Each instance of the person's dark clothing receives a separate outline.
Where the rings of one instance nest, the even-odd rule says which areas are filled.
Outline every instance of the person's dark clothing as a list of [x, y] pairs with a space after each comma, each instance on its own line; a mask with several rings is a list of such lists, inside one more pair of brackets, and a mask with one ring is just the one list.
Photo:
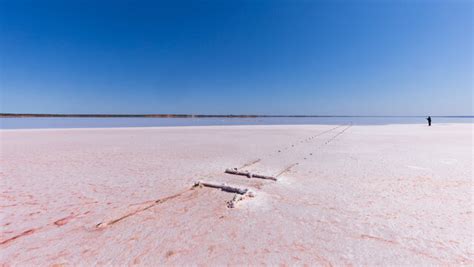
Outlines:
[[431, 126], [431, 119], [430, 115], [427, 119], [428, 123], [428, 126]]

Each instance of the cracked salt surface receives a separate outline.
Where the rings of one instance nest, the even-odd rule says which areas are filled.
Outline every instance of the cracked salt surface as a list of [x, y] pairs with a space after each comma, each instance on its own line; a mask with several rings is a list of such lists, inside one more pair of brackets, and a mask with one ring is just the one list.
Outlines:
[[[2, 169], [0, 175], [0, 265], [92, 265], [154, 265], [158, 264], [253, 265], [300, 264], [323, 265], [474, 265], [473, 236], [473, 129], [471, 124], [447, 124], [428, 127], [417, 125], [354, 126], [251, 126], [209, 127], [0, 131]], [[234, 195], [210, 188], [188, 189], [197, 179], [212, 180], [255, 190], [255, 197], [241, 201], [233, 210], [225, 206]], [[275, 181], [224, 174], [225, 167], [235, 166], [254, 173], [275, 175], [298, 162]], [[107, 227], [96, 227], [105, 221]]]

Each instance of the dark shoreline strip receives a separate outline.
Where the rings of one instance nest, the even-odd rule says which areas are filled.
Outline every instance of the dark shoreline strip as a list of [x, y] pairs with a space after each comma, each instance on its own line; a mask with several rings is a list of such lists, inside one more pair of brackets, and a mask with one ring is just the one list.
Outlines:
[[[371, 116], [357, 115], [353, 116], [349, 115], [232, 115], [234, 114], [223, 115], [190, 114], [44, 114], [22, 113], [0, 113], [0, 118], [50, 118], [58, 117], [62, 118], [66, 117], [75, 118], [423, 118], [427, 116]], [[461, 116], [432, 116], [430, 117], [443, 118], [474, 118], [474, 116], [465, 115]]]

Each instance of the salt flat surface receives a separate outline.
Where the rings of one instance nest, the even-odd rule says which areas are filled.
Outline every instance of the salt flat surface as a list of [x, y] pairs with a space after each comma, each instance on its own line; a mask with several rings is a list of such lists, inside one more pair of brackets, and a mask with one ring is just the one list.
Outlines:
[[[436, 124], [432, 127], [412, 125], [357, 126], [344, 125], [270, 126], [251, 126], [26, 130], [0, 130], [1, 151], [0, 182], [0, 264], [11, 265], [134, 265], [190, 265], [274, 265], [278, 264], [345, 265], [474, 265], [473, 164], [473, 124]], [[196, 180], [223, 182], [253, 190], [257, 195], [240, 202], [231, 210], [226, 204], [235, 194], [205, 187], [191, 188]], [[254, 179], [224, 173], [225, 168], [235, 168], [244, 171], [278, 177], [278, 181]]]

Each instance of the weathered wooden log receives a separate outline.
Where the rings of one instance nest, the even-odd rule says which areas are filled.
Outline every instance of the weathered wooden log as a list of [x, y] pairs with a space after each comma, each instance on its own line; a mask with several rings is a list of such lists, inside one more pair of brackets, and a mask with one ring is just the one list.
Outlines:
[[257, 174], [252, 174], [252, 177], [263, 179], [274, 180], [272, 181], [277, 181], [277, 178], [276, 177], [263, 175]]
[[204, 186], [213, 188], [217, 188], [227, 192], [233, 193], [237, 193], [243, 195], [249, 193], [249, 189], [245, 188], [241, 188], [233, 186], [228, 185], [224, 183], [220, 183], [201, 181], [199, 181], [195, 183], [195, 186]]
[[252, 174], [250, 172], [246, 171], [240, 171], [235, 168], [231, 169], [227, 169], [226, 168], [225, 173], [238, 175], [245, 176], [249, 178], [252, 178]]
[[228, 208], [235, 208], [238, 202], [239, 202], [249, 197], [255, 197], [255, 193], [252, 191], [246, 188], [240, 188], [235, 186], [231, 186], [224, 183], [209, 182], [203, 181], [199, 181], [194, 184], [194, 187], [201, 186], [216, 188], [226, 192], [235, 193], [233, 199], [226, 202]]
[[235, 168], [233, 169], [227, 169], [226, 168], [225, 173], [237, 175], [245, 176], [249, 178], [253, 178], [266, 179], [270, 180], [277, 181], [277, 179], [276, 177], [263, 175], [258, 174], [254, 174], [247, 171], [239, 171]]

